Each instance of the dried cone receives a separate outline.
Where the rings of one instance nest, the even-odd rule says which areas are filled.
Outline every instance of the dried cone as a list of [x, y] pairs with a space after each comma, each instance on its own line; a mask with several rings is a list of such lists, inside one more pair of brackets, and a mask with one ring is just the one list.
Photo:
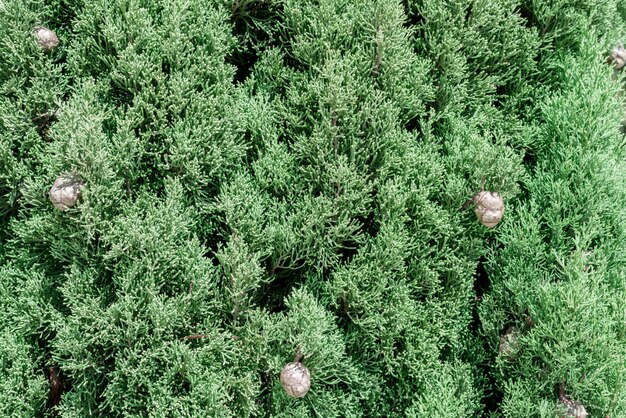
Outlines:
[[562, 411], [562, 415], [560, 415], [560, 418], [587, 418], [588, 414], [582, 403], [571, 399], [566, 396], [561, 396], [563, 397], [559, 397], [559, 405]]
[[80, 197], [83, 184], [82, 180], [77, 175], [71, 174], [63, 174], [57, 178], [49, 192], [49, 199], [56, 208], [62, 211], [74, 206]]
[[501, 336], [499, 344], [499, 353], [507, 359], [513, 361], [515, 352], [518, 347], [518, 333], [516, 327], [512, 326], [507, 329], [505, 333]]
[[562, 412], [559, 418], [586, 418], [588, 414], [582, 403], [574, 400], [565, 395], [565, 386], [562, 382], [559, 387], [559, 397], [558, 404]]
[[621, 42], [613, 49], [611, 53], [610, 60], [614, 65], [615, 70], [620, 70], [625, 66], [626, 62], [626, 50]]
[[504, 213], [504, 201], [498, 192], [482, 191], [473, 196], [472, 200], [475, 205], [475, 212], [478, 219], [484, 226], [491, 228], [496, 226], [501, 220]]
[[55, 32], [51, 30], [41, 26], [36, 26], [33, 30], [39, 44], [45, 50], [51, 50], [57, 47], [59, 43], [59, 40]]
[[311, 382], [310, 379], [310, 373], [307, 367], [298, 361], [287, 364], [282, 370], [280, 376], [280, 380], [281, 384], [288, 395], [288, 396], [298, 398], [304, 397], [309, 390]]

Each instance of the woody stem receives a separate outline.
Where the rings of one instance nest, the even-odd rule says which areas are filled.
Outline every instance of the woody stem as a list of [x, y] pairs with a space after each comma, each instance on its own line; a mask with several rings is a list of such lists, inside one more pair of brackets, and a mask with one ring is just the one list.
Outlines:
[[303, 356], [301, 350], [301, 345], [298, 345], [297, 352], [294, 359], [294, 362], [299, 362], [300, 360]]

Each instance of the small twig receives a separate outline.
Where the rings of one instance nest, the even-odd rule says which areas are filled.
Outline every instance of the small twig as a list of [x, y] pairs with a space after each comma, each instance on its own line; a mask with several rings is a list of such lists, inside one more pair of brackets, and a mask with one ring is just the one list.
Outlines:
[[533, 320], [530, 316], [526, 316], [525, 319], [526, 324], [528, 328], [532, 328], [535, 324]]
[[210, 336], [211, 335], [200, 334], [196, 334], [194, 335], [190, 335], [183, 337], [179, 338], [179, 341], [187, 340], [191, 340], [209, 338]]
[[239, 8], [239, 0], [234, 0], [231, 6], [231, 15], [234, 15], [236, 10]]
[[474, 199], [478, 194], [479, 193], [484, 191], [485, 180], [485, 176], [482, 176], [481, 186], [481, 190], [465, 202], [458, 210], [458, 211], [462, 211], [466, 209], [474, 202]]
[[473, 201], [472, 199], [468, 199], [462, 206], [462, 207], [458, 209], [458, 211], [462, 211], [466, 209], [473, 203]]
[[188, 292], [190, 294], [192, 294], [193, 288], [193, 280], [194, 279], [190, 280]]
[[301, 348], [302, 350], [302, 348], [300, 344], [299, 343], [297, 350], [294, 360], [294, 362], [300, 362], [300, 361], [303, 356]]
[[341, 298], [342, 300], [343, 309], [343, 313], [344, 315], [348, 315], [349, 311], [349, 304], [348, 302], [345, 294], [343, 294]]
[[282, 261], [282, 254], [276, 261], [276, 262], [272, 267], [270, 271], [270, 275], [274, 275], [277, 269], [284, 267], [280, 264]]
[[58, 119], [56, 115], [59, 109], [58, 108], [51, 112], [49, 111], [40, 114], [32, 118], [31, 117], [31, 121], [36, 124], [37, 130], [44, 140], [48, 141], [48, 134], [49, 128], [51, 124], [58, 121]]
[[50, 386], [49, 401], [55, 406], [59, 404], [61, 399], [61, 396], [63, 388], [63, 384], [59, 376], [59, 371], [57, 366], [51, 366], [50, 369], [49, 376]]
[[45, 112], [38, 115], [30, 119], [34, 122], [42, 119], [51, 120], [56, 120], [56, 113], [57, 113], [59, 109], [55, 109], [52, 113], [48, 112]]

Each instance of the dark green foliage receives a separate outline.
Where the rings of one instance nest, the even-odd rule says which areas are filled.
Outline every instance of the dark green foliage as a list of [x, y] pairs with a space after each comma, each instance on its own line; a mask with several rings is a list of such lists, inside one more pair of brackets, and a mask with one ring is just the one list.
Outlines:
[[[46, 394], [49, 390], [47, 380], [42, 378], [43, 368], [33, 360], [36, 356], [33, 352], [32, 346], [19, 337], [13, 335], [6, 329], [0, 340], [0, 362], [3, 372], [3, 380], [1, 386], [1, 391], [4, 401], [1, 407], [2, 416], [32, 416], [44, 407], [46, 400]], [[3, 291], [3, 298], [7, 296]]]
[[[564, 75], [568, 83], [554, 96], [541, 104], [542, 118], [538, 122], [543, 140], [537, 152], [536, 175], [525, 183], [530, 197], [514, 211], [517, 221], [503, 225], [499, 239], [503, 247], [491, 260], [488, 268], [494, 289], [481, 310], [484, 327], [493, 340], [508, 322], [521, 323], [527, 314], [535, 324], [522, 334], [517, 364], [500, 363], [498, 379], [505, 389], [503, 408], [509, 416], [538, 416], [542, 399], [554, 393], [560, 382], [566, 382], [568, 391], [584, 403], [592, 415], [620, 416], [626, 414], [623, 392], [626, 385], [622, 371], [626, 357], [624, 338], [623, 306], [626, 296], [624, 285], [626, 274], [624, 259], [626, 237], [624, 206], [626, 200], [623, 164], [625, 154], [622, 141], [616, 141], [615, 120], [619, 120], [622, 110], [614, 98], [614, 87], [592, 53], [576, 61], [569, 59], [569, 68]], [[531, 381], [542, 383], [530, 389]]]
[[[556, 417], [559, 384], [595, 416], [626, 416], [626, 327], [623, 310], [626, 299], [626, 224], [625, 143], [617, 128], [625, 113], [616, 95], [623, 77], [614, 82], [603, 56], [625, 33], [626, 8], [619, 2], [344, 0], [117, 0], [28, 2], [0, 0], [0, 332], [1, 412], [2, 416], [431, 417]], [[462, 204], [479, 190], [484, 176], [487, 190], [499, 191], [507, 204], [504, 219], [495, 229], [485, 229]], [[279, 381], [280, 371], [300, 350], [311, 373], [311, 391], [302, 399], [288, 398]], [[62, 173], [76, 173], [86, 184], [78, 204], [64, 213], [53, 207], [46, 193]], [[52, 28], [60, 38], [59, 48], [45, 53], [30, 32], [37, 24]], [[500, 336], [512, 325], [520, 331], [511, 359], [497, 353]], [[61, 378], [60, 403], [50, 391], [54, 372]]]
[[419, 50], [431, 57], [434, 64], [434, 73], [438, 81], [437, 85], [438, 89], [437, 100], [433, 105], [438, 109], [450, 108], [459, 111], [476, 108], [505, 98], [504, 94], [515, 97], [519, 89], [528, 89], [525, 85], [537, 71], [535, 60], [538, 52], [539, 42], [536, 27], [526, 26], [524, 20], [519, 13], [519, 2], [515, 0], [509, 1], [445, 1], [441, 2], [408, 0], [410, 13], [417, 19], [418, 38], [416, 43]]

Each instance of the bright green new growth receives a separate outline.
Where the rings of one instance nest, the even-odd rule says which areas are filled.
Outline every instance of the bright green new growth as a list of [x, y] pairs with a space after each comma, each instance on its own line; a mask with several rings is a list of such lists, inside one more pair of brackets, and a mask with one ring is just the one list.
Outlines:
[[[613, 82], [605, 57], [626, 34], [626, 7], [620, 2], [478, 1], [314, 0], [118, 0], [26, 1], [0, 2], [0, 327], [0, 416], [431, 417], [557, 417], [559, 384], [594, 417], [626, 417], [626, 165], [626, 144], [619, 130], [625, 105], [616, 95], [625, 76]], [[486, 189], [500, 193], [507, 208], [501, 222], [492, 230], [480, 225], [472, 210], [458, 210], [477, 191], [484, 176]], [[311, 390], [301, 400], [287, 396], [278, 377], [299, 346], [311, 377]], [[47, 193], [61, 173], [78, 173], [84, 184], [78, 204], [62, 212], [51, 206]], [[31, 32], [36, 25], [53, 29], [60, 40], [58, 48], [44, 53]], [[512, 358], [497, 354], [500, 338], [511, 325], [519, 330]], [[58, 370], [63, 386], [58, 404], [50, 389], [50, 369]]]

